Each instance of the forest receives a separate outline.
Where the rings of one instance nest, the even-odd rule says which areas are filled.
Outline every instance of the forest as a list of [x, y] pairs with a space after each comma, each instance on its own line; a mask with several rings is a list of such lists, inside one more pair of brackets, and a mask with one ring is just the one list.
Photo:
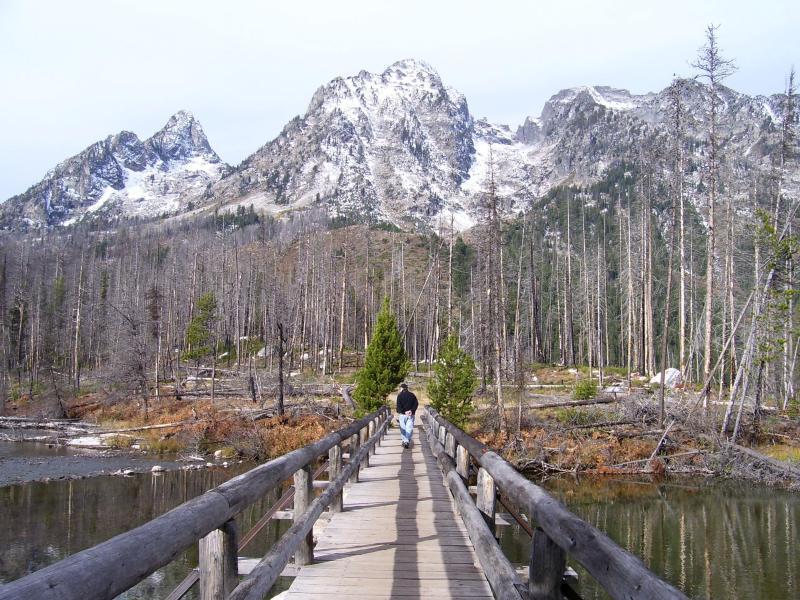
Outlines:
[[[796, 410], [798, 331], [796, 280], [798, 197], [788, 174], [796, 170], [796, 103], [793, 73], [788, 82], [771, 173], [751, 177], [744, 195], [731, 188], [737, 158], [724, 153], [716, 89], [730, 72], [711, 30], [697, 62], [698, 76], [710, 91], [705, 121], [706, 144], [686, 142], [680, 78], [673, 81], [668, 134], [616, 161], [593, 184], [564, 183], [542, 197], [532, 197], [522, 214], [507, 214], [490, 169], [482, 195], [480, 224], [464, 232], [455, 232], [444, 217], [427, 232], [404, 232], [389, 223], [357, 224], [351, 218], [329, 217], [321, 206], [275, 218], [240, 206], [235, 212], [146, 222], [85, 223], [66, 229], [2, 234], [0, 244], [0, 332], [1, 340], [0, 415], [21, 403], [39, 403], [48, 414], [62, 415], [84, 395], [100, 393], [107, 404], [135, 398], [146, 415], [152, 401], [192, 396], [184, 383], [210, 370], [241, 375], [247, 383], [241, 394], [266, 407], [283, 394], [283, 372], [317, 382], [335, 382], [345, 369], [361, 365], [380, 305], [388, 297], [414, 372], [427, 372], [450, 333], [476, 361], [481, 392], [495, 411], [499, 430], [508, 429], [507, 390], [532, 384], [535, 365], [586, 366], [601, 387], [610, 376], [629, 385], [634, 376], [652, 376], [670, 367], [680, 370], [683, 389], [726, 407], [716, 424], [722, 435], [735, 438], [742, 415], [758, 420], [763, 408]], [[212, 376], [211, 400], [226, 397]]]

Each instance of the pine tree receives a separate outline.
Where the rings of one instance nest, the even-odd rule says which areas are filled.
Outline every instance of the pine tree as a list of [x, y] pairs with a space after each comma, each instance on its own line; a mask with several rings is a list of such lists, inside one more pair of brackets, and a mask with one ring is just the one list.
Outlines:
[[438, 360], [434, 368], [434, 377], [428, 384], [428, 393], [433, 407], [445, 418], [459, 427], [463, 427], [474, 408], [471, 399], [472, 395], [477, 384], [474, 359], [461, 349], [455, 336], [449, 336], [439, 351]]
[[188, 360], [198, 360], [209, 353], [211, 349], [209, 345], [212, 337], [212, 332], [210, 328], [216, 315], [217, 303], [214, 294], [209, 292], [200, 297], [197, 304], [198, 312], [192, 319], [189, 324], [187, 331], [187, 341], [189, 348], [184, 357]]
[[388, 394], [402, 382], [408, 372], [409, 363], [397, 325], [396, 320], [390, 309], [388, 298], [385, 298], [378, 316], [372, 338], [366, 350], [365, 364], [356, 377], [356, 388], [353, 394], [359, 414], [366, 414], [378, 409], [383, 405]]

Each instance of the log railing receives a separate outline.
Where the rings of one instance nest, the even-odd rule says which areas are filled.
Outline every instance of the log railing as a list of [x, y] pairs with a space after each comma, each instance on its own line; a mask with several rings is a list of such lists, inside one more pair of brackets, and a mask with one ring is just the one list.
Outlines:
[[[387, 428], [391, 412], [385, 407], [307, 446], [291, 452], [240, 475], [145, 524], [10, 583], [0, 586], [0, 600], [35, 598], [39, 600], [86, 600], [114, 598], [173, 560], [190, 546], [199, 543], [201, 560], [200, 570], [201, 598], [253, 598], [270, 588], [294, 553], [300, 564], [306, 564], [313, 556], [310, 537], [314, 522], [329, 504], [333, 511], [340, 510], [342, 489], [348, 480], [357, 481], [359, 469]], [[237, 534], [234, 520], [235, 516], [293, 475], [295, 484], [295, 522], [248, 577], [237, 588]], [[329, 481], [324, 492], [312, 502], [310, 468], [324, 454], [330, 459]], [[350, 459], [343, 469], [341, 444], [351, 440]], [[354, 448], [352, 440], [360, 443]]]
[[[637, 557], [620, 547], [604, 534], [572, 513], [545, 491], [528, 480], [499, 455], [446, 420], [431, 407], [421, 413], [428, 430], [429, 442], [444, 474], [496, 597], [501, 598], [561, 599], [565, 591], [562, 587], [567, 555], [581, 564], [613, 599], [665, 600], [686, 599], [684, 594], [655, 575]], [[505, 500], [526, 514], [534, 524], [527, 591], [522, 587], [514, 569], [500, 551], [492, 534], [495, 521], [495, 507], [499, 491]], [[470, 456], [477, 464], [477, 497], [474, 504], [465, 492], [470, 473]]]

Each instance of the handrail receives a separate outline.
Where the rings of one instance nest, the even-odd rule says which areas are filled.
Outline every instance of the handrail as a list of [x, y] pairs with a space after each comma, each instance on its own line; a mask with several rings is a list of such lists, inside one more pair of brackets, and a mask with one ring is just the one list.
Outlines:
[[[238, 543], [238, 550], [243, 550], [261, 531], [272, 519], [277, 512], [284, 509], [294, 497], [295, 489], [291, 485], [284, 493], [251, 528], [242, 538]], [[187, 575], [171, 593], [165, 600], [179, 600], [200, 580], [199, 570], [196, 568], [190, 571]], [[314, 479], [321, 475], [328, 466], [328, 462], [324, 462], [317, 469], [314, 474]]]
[[544, 534], [538, 538], [534, 535], [533, 552], [556, 545], [564, 554], [569, 554], [592, 575], [611, 597], [617, 599], [670, 600], [687, 598], [684, 594], [652, 573], [639, 558], [619, 546], [599, 530], [573, 514], [548, 493], [525, 478], [510, 464], [497, 454], [442, 417], [433, 408], [427, 407], [428, 412], [443, 430], [454, 438], [454, 442], [463, 447], [489, 475], [507, 498], [528, 514]]
[[140, 526], [0, 587], [0, 600], [16, 600], [20, 598], [35, 598], [39, 600], [83, 600], [113, 598], [130, 588], [161, 567], [171, 562], [181, 553], [211, 532], [222, 527], [248, 506], [263, 497], [266, 493], [337, 445], [369, 426], [371, 421], [384, 418], [389, 408], [383, 407], [373, 413], [302, 448], [297, 449], [234, 478], [211, 490]]
[[421, 413], [423, 421], [428, 427], [427, 441], [431, 450], [438, 462], [472, 542], [495, 598], [499, 600], [527, 600], [528, 595], [526, 590], [514, 568], [502, 552], [495, 538], [472, 499], [463, 480], [456, 471], [456, 466], [452, 458], [447, 453], [444, 446], [436, 439], [434, 420], [423, 409]]
[[323, 493], [313, 501], [302, 515], [295, 515], [295, 522], [270, 549], [249, 574], [228, 596], [229, 600], [259, 600], [265, 596], [278, 578], [298, 546], [311, 531], [314, 524], [323, 511], [340, 492], [351, 476], [368, 455], [377, 441], [383, 434], [390, 422], [387, 418], [365, 444], [361, 445], [353, 460], [348, 463], [334, 480], [329, 482]]

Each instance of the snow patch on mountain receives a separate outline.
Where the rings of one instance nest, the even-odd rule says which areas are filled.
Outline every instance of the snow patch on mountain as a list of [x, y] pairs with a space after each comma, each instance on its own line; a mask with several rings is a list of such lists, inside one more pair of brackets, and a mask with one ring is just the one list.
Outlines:
[[171, 117], [165, 126], [150, 138], [142, 142], [133, 132], [124, 131], [95, 143], [79, 154], [64, 161], [48, 172], [44, 179], [22, 194], [11, 199], [0, 207], [0, 220], [6, 226], [72, 225], [85, 218], [94, 218], [99, 215], [149, 218], [176, 212], [190, 201], [202, 196], [210, 186], [221, 178], [228, 168], [211, 148], [198, 121], [188, 111], [180, 111]]

